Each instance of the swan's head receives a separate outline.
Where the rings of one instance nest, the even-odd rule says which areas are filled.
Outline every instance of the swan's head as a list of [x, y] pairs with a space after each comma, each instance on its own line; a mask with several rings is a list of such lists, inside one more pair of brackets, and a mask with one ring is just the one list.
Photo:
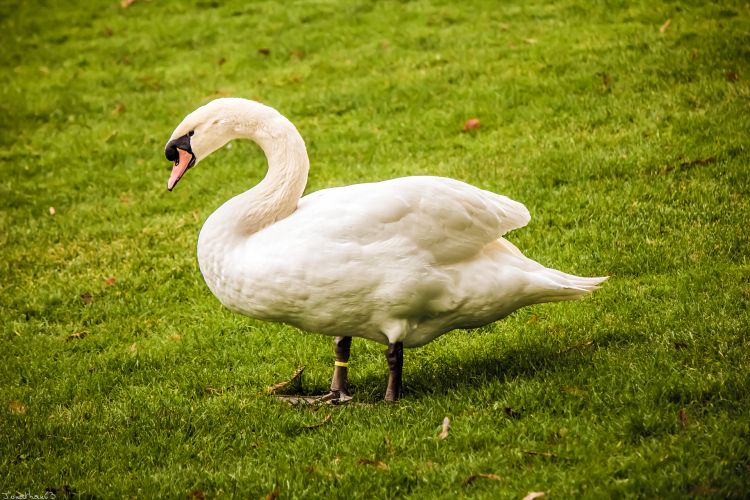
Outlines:
[[165, 155], [168, 160], [174, 163], [167, 187], [170, 192], [187, 171], [203, 159], [236, 137], [236, 122], [235, 118], [237, 99], [224, 98], [212, 101], [187, 115], [174, 131], [165, 147]]

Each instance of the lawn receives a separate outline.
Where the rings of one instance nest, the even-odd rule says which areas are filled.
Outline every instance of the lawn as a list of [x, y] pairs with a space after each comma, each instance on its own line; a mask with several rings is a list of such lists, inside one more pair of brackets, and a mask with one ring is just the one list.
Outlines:
[[[687, 496], [747, 497], [750, 486], [750, 12], [747, 2], [438, 2], [233, 1], [37, 2], [11, 0], [0, 3], [0, 174], [0, 493], [89, 497], [522, 498], [529, 492], [544, 492], [547, 498], [683, 498]], [[170, 165], [164, 158], [163, 145], [184, 115], [219, 95], [259, 99], [287, 115], [305, 138], [312, 163], [308, 190], [424, 173], [452, 177], [514, 198], [530, 208], [532, 222], [508, 236], [525, 254], [551, 267], [584, 276], [611, 275], [603, 288], [580, 302], [536, 305], [478, 330], [453, 332], [405, 355], [405, 398], [396, 404], [383, 404], [387, 369], [382, 346], [354, 338], [351, 361], [352, 403], [344, 406], [294, 407], [269, 396], [266, 388], [306, 366], [299, 389], [308, 395], [326, 392], [333, 363], [331, 338], [231, 314], [209, 293], [198, 270], [194, 249], [202, 222], [224, 201], [261, 180], [266, 159], [252, 143], [233, 143], [191, 170], [172, 193], [165, 191]], [[465, 121], [477, 117], [480, 127], [464, 132]], [[447, 437], [439, 437], [445, 416], [451, 421]]]

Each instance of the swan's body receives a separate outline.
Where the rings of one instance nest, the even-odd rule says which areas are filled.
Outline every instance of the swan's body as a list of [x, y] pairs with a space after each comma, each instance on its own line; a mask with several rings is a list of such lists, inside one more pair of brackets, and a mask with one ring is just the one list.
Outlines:
[[[292, 124], [272, 108], [244, 99], [218, 99], [190, 114], [176, 129], [167, 147], [168, 159], [180, 158], [170, 181], [170, 190], [188, 167], [231, 139], [244, 137], [257, 141], [269, 159], [269, 173], [258, 186], [229, 200], [206, 220], [198, 239], [198, 259], [203, 276], [214, 295], [231, 310], [260, 319], [285, 322], [306, 330], [339, 337], [363, 337], [388, 345], [421, 346], [449, 330], [487, 325], [528, 304], [579, 298], [596, 288], [604, 278], [580, 278], [545, 267], [526, 257], [501, 235], [525, 225], [531, 217], [523, 204], [450, 178], [410, 177], [322, 190], [299, 199], [307, 179], [308, 161], [303, 141]], [[178, 142], [186, 145], [194, 160], [186, 167], [189, 157]]]
[[305, 330], [336, 336], [364, 337], [385, 344], [403, 342], [405, 347], [417, 347], [454, 328], [481, 326], [501, 318], [520, 307], [537, 302], [582, 295], [598, 281], [581, 279], [550, 270], [523, 256], [509, 241], [495, 236], [503, 223], [508, 229], [525, 224], [528, 214], [522, 205], [455, 180], [433, 177], [410, 177], [323, 190], [302, 198], [296, 212], [227, 248], [227, 238], [215, 237], [220, 226], [212, 216], [207, 220], [198, 242], [199, 264], [210, 290], [230, 309], [260, 319], [286, 322]]

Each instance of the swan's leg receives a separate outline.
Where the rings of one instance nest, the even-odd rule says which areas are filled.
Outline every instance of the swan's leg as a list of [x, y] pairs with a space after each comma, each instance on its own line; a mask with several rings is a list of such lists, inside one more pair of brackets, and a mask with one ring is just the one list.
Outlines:
[[352, 337], [336, 337], [334, 341], [335, 343], [335, 350], [336, 360], [330, 390], [330, 394], [334, 399], [338, 399], [342, 396], [349, 396], [348, 377], [348, 362], [350, 355], [350, 349]]
[[401, 397], [402, 389], [403, 346], [401, 341], [396, 343], [390, 343], [385, 353], [389, 368], [389, 376], [385, 399], [388, 402], [393, 402], [397, 400]]

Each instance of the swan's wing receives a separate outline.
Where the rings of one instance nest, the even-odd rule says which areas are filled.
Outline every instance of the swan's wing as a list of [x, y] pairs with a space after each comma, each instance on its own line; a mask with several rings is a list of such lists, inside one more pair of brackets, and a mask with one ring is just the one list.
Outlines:
[[362, 245], [377, 243], [390, 244], [396, 249], [415, 248], [431, 255], [431, 261], [437, 263], [455, 262], [475, 255], [486, 245], [509, 231], [526, 225], [530, 219], [529, 212], [523, 205], [504, 196], [486, 191], [456, 180], [438, 177], [406, 177], [377, 183], [356, 185], [330, 189], [311, 194], [302, 199], [300, 207], [304, 211], [322, 209], [336, 211], [335, 221], [324, 229], [328, 238], [335, 240], [355, 241]]
[[404, 217], [402, 223], [409, 226], [416, 244], [420, 247], [431, 252], [436, 262], [443, 263], [458, 261], [475, 255], [490, 242], [512, 230], [526, 225], [530, 219], [530, 214], [524, 205], [504, 196], [489, 192], [453, 179], [432, 177], [422, 178], [417, 177], [406, 183], [405, 189], [412, 192], [411, 197], [414, 207], [410, 214]]

